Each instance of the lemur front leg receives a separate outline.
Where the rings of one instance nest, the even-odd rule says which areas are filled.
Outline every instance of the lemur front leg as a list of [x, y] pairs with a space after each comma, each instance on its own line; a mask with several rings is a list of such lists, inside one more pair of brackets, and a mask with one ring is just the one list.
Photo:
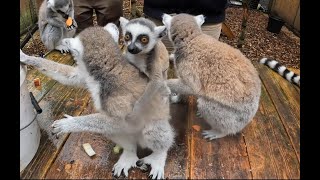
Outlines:
[[104, 114], [97, 113], [83, 116], [73, 117], [66, 114], [64, 119], [56, 120], [52, 125], [52, 133], [58, 138], [61, 134], [65, 133], [76, 132], [88, 132], [99, 133], [106, 136], [114, 142], [118, 144], [123, 148], [123, 152], [117, 162], [113, 167], [112, 171], [114, 176], [120, 177], [122, 171], [127, 178], [128, 174], [128, 170], [132, 167], [136, 167], [136, 162], [138, 159], [136, 152], [136, 141], [133, 136], [130, 136], [130, 128], [120, 121], [115, 119], [113, 119]]
[[164, 81], [158, 80], [154, 80], [156, 81], [151, 81], [148, 83], [146, 88], [143, 94], [137, 101], [134, 106], [133, 111], [126, 116], [126, 120], [129, 124], [138, 129], [142, 129], [142, 128], [145, 124], [146, 123], [152, 119], [160, 118], [162, 118], [157, 116], [160, 114], [156, 113], [156, 109], [162, 109], [162, 105], [163, 106], [169, 105], [165, 102], [167, 101], [168, 103], [168, 98], [171, 92], [170, 90]]
[[180, 95], [183, 94], [191, 95], [194, 94], [194, 91], [188, 86], [181, 81], [181, 79], [169, 79], [165, 81], [167, 82], [167, 84], [170, 89], [172, 93], [170, 96], [170, 100], [172, 103], [176, 103], [180, 102], [181, 98]]
[[42, 58], [39, 57], [29, 56], [24, 53], [20, 50], [20, 62], [24, 64], [30, 65], [36, 68], [43, 73], [51, 78], [52, 78], [63, 84], [76, 86], [85, 87], [85, 82], [84, 78], [82, 78], [78, 68], [67, 65], [62, 64]]

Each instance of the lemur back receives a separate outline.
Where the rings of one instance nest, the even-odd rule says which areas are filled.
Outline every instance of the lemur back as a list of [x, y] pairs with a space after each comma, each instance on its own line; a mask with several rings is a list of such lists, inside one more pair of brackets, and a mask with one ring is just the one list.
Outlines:
[[204, 137], [210, 140], [223, 137], [227, 135], [237, 133], [243, 129], [252, 119], [258, 108], [261, 90], [261, 82], [259, 78], [258, 73], [252, 63], [238, 50], [225, 43], [221, 42], [210, 36], [203, 33], [200, 26], [204, 23], [204, 15], [193, 16], [188, 14], [179, 14], [174, 16], [163, 14], [163, 22], [168, 30], [168, 36], [174, 45], [174, 53], [175, 65], [178, 79], [169, 79], [167, 84], [173, 92], [196, 95], [198, 99], [197, 104], [199, 112], [210, 125], [212, 129], [203, 132]]

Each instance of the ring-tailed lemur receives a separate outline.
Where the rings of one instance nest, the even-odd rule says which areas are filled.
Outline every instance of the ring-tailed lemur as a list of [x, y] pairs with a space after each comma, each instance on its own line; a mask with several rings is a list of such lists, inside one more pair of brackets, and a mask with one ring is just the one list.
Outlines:
[[[148, 83], [148, 78], [140, 73], [139, 70], [127, 62], [122, 55], [116, 42], [118, 38], [116, 35], [119, 34], [116, 25], [112, 25], [108, 24], [105, 28], [99, 27], [91, 27], [86, 29], [81, 32], [74, 38], [67, 38], [62, 41], [63, 45], [67, 46], [77, 63], [76, 67], [60, 64], [43, 58], [28, 56], [20, 50], [20, 61], [25, 64], [32, 65], [40, 71], [54, 79], [67, 85], [78, 85], [86, 87], [92, 95], [97, 113], [76, 117], [66, 116], [66, 118], [54, 121], [52, 125], [54, 133], [58, 136], [63, 133], [74, 132], [82, 132], [86, 131], [90, 132], [101, 133], [123, 148], [123, 152], [118, 161], [113, 168], [113, 174], [120, 177], [122, 170], [125, 176], [128, 176], [128, 170], [132, 167], [136, 167], [136, 163], [141, 161], [152, 166], [150, 174], [153, 178], [164, 178], [164, 168], [168, 149], [170, 148], [174, 140], [174, 133], [169, 121], [170, 117], [169, 102], [168, 98], [170, 91], [164, 83], [159, 82]], [[153, 151], [150, 155], [139, 160], [137, 156], [137, 144], [143, 147], [147, 147]], [[146, 123], [136, 125], [131, 122], [138, 122], [137, 117]], [[151, 86], [150, 91], [145, 90], [147, 86]], [[139, 167], [145, 169], [146, 165]]]
[[162, 20], [168, 30], [168, 38], [173, 44], [175, 49], [174, 61], [178, 79], [168, 79], [167, 84], [172, 92], [183, 94], [189, 94], [197, 96], [197, 103], [198, 111], [210, 125], [212, 129], [203, 132], [204, 138], [213, 139], [220, 138], [230, 134], [235, 134], [241, 131], [253, 118], [258, 109], [261, 90], [261, 83], [257, 71], [251, 62], [238, 50], [225, 43], [221, 42], [210, 36], [203, 33], [200, 26], [204, 23], [204, 15], [193, 16], [188, 14], [179, 14], [173, 17], [165, 13]]
[[273, 60], [266, 58], [261, 58], [259, 62], [269, 67], [290, 82], [291, 82], [297, 85], [298, 86], [300, 86], [300, 76], [292, 71], [289, 70], [284, 66], [279, 63], [275, 60]]
[[[38, 23], [41, 40], [45, 46], [49, 51], [54, 49], [58, 50], [62, 53], [68, 52], [68, 48], [61, 44], [63, 38], [68, 38], [73, 37], [76, 31], [77, 24], [74, 18], [74, 9], [73, 0], [44, 0], [41, 5], [39, 11], [39, 18]], [[69, 26], [66, 25], [66, 21], [70, 16], [72, 19], [72, 24]]]
[[156, 26], [151, 20], [144, 18], [138, 18], [130, 20], [130, 21], [120, 16], [120, 23], [124, 39], [124, 42], [127, 48], [125, 54], [126, 59], [135, 66], [142, 72], [148, 76], [152, 80], [155, 78], [167, 79], [167, 71], [169, 67], [169, 57], [168, 52], [164, 44], [162, 43], [161, 38], [166, 34], [166, 30], [165, 26]]

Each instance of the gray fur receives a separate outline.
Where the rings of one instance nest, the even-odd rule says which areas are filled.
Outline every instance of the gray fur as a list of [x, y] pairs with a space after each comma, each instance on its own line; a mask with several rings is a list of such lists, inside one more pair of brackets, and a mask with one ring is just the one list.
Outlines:
[[180, 14], [172, 17], [168, 15], [163, 15], [163, 22], [168, 30], [169, 39], [174, 43], [174, 60], [175, 66], [179, 79], [168, 79], [167, 83], [172, 92], [194, 95], [198, 97], [197, 103], [198, 111], [210, 125], [212, 129], [208, 131], [203, 132], [204, 137], [210, 140], [223, 137], [230, 134], [235, 134], [241, 131], [253, 118], [258, 108], [261, 90], [261, 83], [257, 72], [251, 62], [238, 50], [203, 33], [200, 28], [203, 22], [203, 16], [193, 16], [186, 14]]
[[[167, 152], [174, 142], [174, 133], [172, 128], [169, 123], [170, 116], [169, 112], [168, 89], [159, 83], [153, 84], [148, 84], [148, 78], [142, 78], [138, 70], [127, 62], [122, 55], [119, 48], [111, 34], [102, 27], [91, 27], [82, 31], [77, 37], [64, 39], [62, 43], [69, 48], [78, 66], [73, 67], [56, 63], [42, 58], [27, 56], [20, 50], [20, 60], [22, 63], [32, 65], [42, 72], [59, 81], [67, 84], [74, 85], [73, 81], [83, 84], [87, 87], [94, 101], [95, 106], [98, 113], [83, 116], [73, 117], [66, 115], [66, 119], [56, 120], [52, 125], [54, 133], [58, 136], [63, 133], [74, 132], [94, 132], [103, 134], [114, 142], [120, 145], [124, 150], [118, 161], [113, 168], [115, 176], [119, 176], [123, 170], [126, 177], [130, 168], [136, 166], [136, 162], [139, 160], [136, 153], [137, 144], [154, 150], [152, 154], [142, 159], [145, 163], [151, 164], [152, 170], [150, 174], [156, 178], [164, 178], [164, 168]], [[130, 117], [147, 119], [143, 125], [133, 125], [130, 121]], [[154, 87], [155, 90], [145, 91], [147, 86]], [[150, 102], [141, 97], [152, 97]], [[144, 117], [145, 109], [148, 109], [148, 113]], [[143, 96], [144, 92], [151, 95]], [[71, 73], [79, 72], [75, 75]], [[157, 101], [153, 103], [153, 98]]]
[[[38, 23], [41, 40], [47, 49], [50, 50], [57, 49], [62, 53], [70, 51], [66, 47], [62, 45], [62, 39], [67, 38], [73, 37], [76, 31], [77, 24], [74, 18], [74, 11], [73, 0], [46, 0], [42, 2], [39, 11], [39, 18]], [[67, 27], [66, 23], [67, 17], [71, 17], [73, 19], [73, 23], [71, 26]]]

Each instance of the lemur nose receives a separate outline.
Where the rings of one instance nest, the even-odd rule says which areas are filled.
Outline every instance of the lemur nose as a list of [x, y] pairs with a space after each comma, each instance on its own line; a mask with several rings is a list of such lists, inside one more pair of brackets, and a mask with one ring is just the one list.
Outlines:
[[130, 44], [127, 48], [130, 53], [132, 54], [136, 54], [140, 52], [140, 50], [136, 47], [131, 45]]

